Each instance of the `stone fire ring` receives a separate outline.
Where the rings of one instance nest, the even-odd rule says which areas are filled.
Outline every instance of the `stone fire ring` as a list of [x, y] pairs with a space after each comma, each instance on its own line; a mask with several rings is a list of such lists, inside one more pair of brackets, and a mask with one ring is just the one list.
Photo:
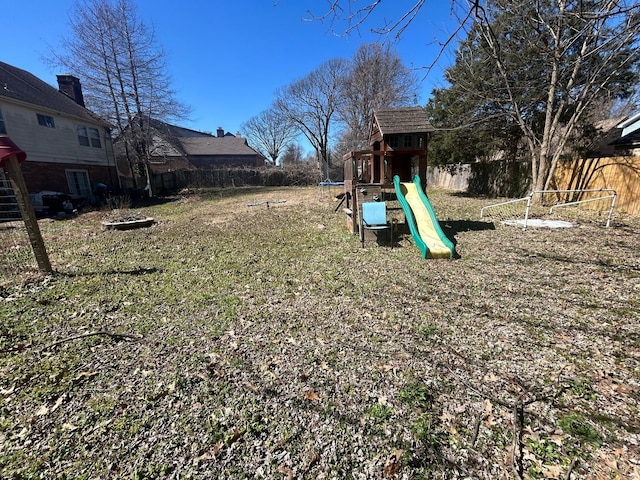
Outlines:
[[145, 217], [141, 218], [129, 219], [124, 219], [108, 221], [102, 221], [103, 226], [107, 229], [122, 230], [127, 230], [139, 228], [149, 227], [154, 223], [154, 219], [151, 217]]

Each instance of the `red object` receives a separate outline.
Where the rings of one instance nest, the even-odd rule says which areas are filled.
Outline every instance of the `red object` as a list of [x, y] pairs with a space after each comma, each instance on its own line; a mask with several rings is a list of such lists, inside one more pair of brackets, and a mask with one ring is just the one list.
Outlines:
[[20, 164], [26, 159], [26, 153], [17, 146], [8, 136], [0, 135], [0, 168], [3, 168], [5, 165], [5, 160], [14, 155], [16, 155]]

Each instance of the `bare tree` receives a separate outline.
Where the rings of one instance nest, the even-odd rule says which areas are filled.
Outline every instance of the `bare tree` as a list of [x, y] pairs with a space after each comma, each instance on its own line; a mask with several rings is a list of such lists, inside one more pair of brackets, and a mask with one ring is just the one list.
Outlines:
[[290, 165], [294, 165], [300, 163], [305, 159], [303, 157], [304, 153], [302, 148], [299, 143], [289, 143], [285, 148], [281, 160], [282, 166]]
[[[476, 58], [493, 66], [492, 72], [484, 71], [484, 87], [479, 91], [478, 100], [482, 103], [482, 98], [500, 106], [504, 113], [519, 126], [532, 163], [532, 189], [537, 190], [548, 189], [558, 162], [566, 151], [576, 131], [588, 117], [593, 107], [603, 100], [628, 97], [638, 80], [637, 67], [640, 61], [638, 46], [640, 38], [640, 7], [637, 3], [617, 0], [592, 1], [570, 0], [549, 0], [540, 2], [495, 0], [487, 2], [487, 8], [481, 12], [462, 51], [470, 54], [475, 49]], [[463, 68], [454, 81], [462, 81], [470, 70]], [[464, 64], [472, 65], [473, 61]]]
[[361, 45], [355, 53], [350, 65], [350, 69], [342, 88], [342, 100], [340, 104], [340, 115], [347, 127], [341, 142], [345, 150], [353, 150], [365, 148], [368, 142], [368, 131], [373, 111], [380, 108], [409, 105], [417, 101], [417, 79], [415, 73], [403, 65], [401, 58], [388, 46], [374, 43]]
[[[419, 16], [423, 9], [432, 3], [440, 0], [414, 0], [405, 5], [394, 4], [397, 15], [393, 17], [386, 17], [379, 23], [374, 23], [375, 13], [379, 8], [383, 0], [372, 0], [364, 3], [360, 0], [328, 0], [325, 9], [320, 11], [307, 10], [307, 20], [323, 22], [328, 22], [337, 35], [348, 35], [354, 32], [359, 32], [361, 28], [366, 28], [373, 33], [379, 35], [381, 40], [385, 43], [392, 43], [400, 40], [406, 29], [410, 27]], [[450, 0], [450, 13], [458, 19], [458, 25], [446, 39], [435, 39], [440, 47], [440, 51], [429, 64], [422, 67], [428, 72], [438, 61], [449, 45], [455, 41], [459, 32], [463, 29], [466, 24], [481, 7], [482, 0]]]
[[87, 106], [116, 126], [118, 136], [122, 141], [125, 154], [136, 186], [136, 171], [144, 175], [147, 185], [151, 188], [148, 156], [147, 119], [167, 120], [186, 117], [188, 109], [176, 99], [166, 68], [164, 51], [156, 44], [154, 32], [138, 19], [132, 0], [90, 0], [84, 3], [76, 3], [70, 17], [71, 37], [63, 40], [64, 53], [60, 55], [54, 54], [54, 61], [60, 66], [82, 79]]
[[329, 178], [329, 168], [331, 164], [329, 143], [341, 99], [341, 88], [348, 70], [348, 63], [345, 59], [335, 58], [322, 63], [317, 69], [301, 79], [280, 90], [277, 94], [275, 105], [298, 129], [307, 139], [314, 149], [321, 171], [325, 178]]
[[[467, 37], [457, 50], [455, 69], [447, 71], [447, 78], [468, 103], [470, 113], [486, 112], [493, 122], [518, 125], [532, 165], [532, 189], [539, 190], [548, 188], [558, 162], [569, 146], [570, 141], [589, 115], [590, 109], [604, 98], [614, 100], [628, 97], [638, 85], [640, 4], [633, 0], [467, 0], [461, 9], [456, 1], [451, 2], [458, 20], [458, 29], [442, 44], [443, 48], [468, 26]], [[376, 0], [363, 4], [354, 0], [331, 0], [324, 14], [311, 16], [314, 20], [346, 21], [346, 32], [362, 27], [372, 20], [372, 12], [381, 5], [381, 0]], [[371, 28], [381, 34], [400, 36], [415, 21], [420, 10], [428, 4], [428, 0], [417, 0], [404, 10], [400, 9], [397, 18]], [[462, 118], [457, 123], [464, 124], [466, 120]]]
[[241, 131], [252, 147], [258, 150], [265, 155], [273, 165], [276, 165], [282, 150], [294, 140], [298, 134], [298, 131], [290, 119], [283, 114], [281, 110], [272, 107], [251, 118], [241, 126]]

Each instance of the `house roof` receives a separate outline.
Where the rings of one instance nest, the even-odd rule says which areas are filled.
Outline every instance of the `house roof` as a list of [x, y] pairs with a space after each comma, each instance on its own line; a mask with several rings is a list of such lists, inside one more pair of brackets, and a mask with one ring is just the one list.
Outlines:
[[175, 138], [190, 137], [205, 137], [210, 138], [214, 136], [210, 133], [202, 132], [174, 125], [158, 120], [145, 118], [144, 122], [149, 122], [150, 127], [165, 135]]
[[107, 122], [78, 104], [72, 99], [52, 86], [25, 70], [0, 62], [0, 98], [22, 102], [60, 114], [71, 116], [105, 126], [110, 126]]
[[227, 133], [223, 136], [215, 136], [209, 133], [201, 132], [169, 124], [152, 118], [148, 123], [156, 133], [153, 137], [152, 155], [167, 157], [186, 155], [191, 156], [255, 156], [264, 157], [248, 145], [245, 138], [235, 136]]
[[636, 146], [640, 145], [640, 128], [626, 135], [622, 136], [614, 141], [608, 144], [617, 147], [627, 147]]
[[179, 139], [182, 144], [186, 153], [193, 156], [200, 155], [256, 155], [257, 152], [248, 146], [244, 138], [227, 136], [221, 137], [183, 137]]
[[622, 135], [624, 136], [640, 128], [640, 113], [636, 113], [636, 114], [628, 117], [619, 123], [617, 127], [622, 129]]
[[435, 130], [431, 125], [423, 108], [419, 107], [400, 107], [398, 108], [389, 108], [377, 109], [373, 114], [379, 128], [383, 135], [389, 134], [430, 132]]
[[614, 147], [637, 147], [640, 143], [640, 113], [628, 117], [620, 122], [616, 125], [620, 136], [608, 144]]

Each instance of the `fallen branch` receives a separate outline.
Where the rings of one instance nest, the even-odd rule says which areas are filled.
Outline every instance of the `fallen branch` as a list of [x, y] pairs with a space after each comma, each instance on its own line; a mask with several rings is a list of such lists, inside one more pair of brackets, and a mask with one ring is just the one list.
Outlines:
[[574, 458], [571, 463], [566, 474], [565, 479], [566, 480], [570, 480], [572, 473], [572, 472], [575, 467], [577, 463], [577, 459], [575, 458]]
[[139, 340], [144, 337], [135, 335], [115, 333], [103, 330], [94, 331], [65, 338], [52, 343], [44, 347], [42, 350], [47, 350], [57, 346], [61, 344], [75, 340], [89, 337], [93, 336], [104, 335], [108, 336], [112, 338], [124, 340]]
[[473, 433], [470, 441], [471, 447], [475, 447], [479, 434], [479, 432], [481, 424], [486, 417], [487, 419], [487, 414], [480, 414], [476, 420], [474, 427]]
[[511, 458], [512, 456], [512, 467], [517, 479], [522, 479], [524, 474], [523, 457], [523, 446], [522, 439], [524, 420], [524, 404], [519, 400], [513, 407], [514, 423], [513, 428], [512, 451]]

